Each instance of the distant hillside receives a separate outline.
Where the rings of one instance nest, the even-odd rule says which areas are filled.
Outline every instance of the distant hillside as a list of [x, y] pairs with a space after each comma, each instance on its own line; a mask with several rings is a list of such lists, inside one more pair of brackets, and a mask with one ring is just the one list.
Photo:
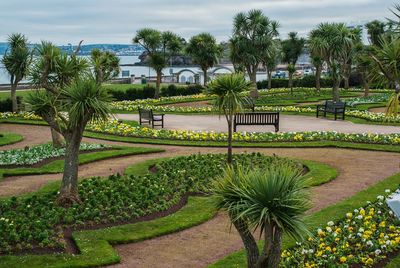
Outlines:
[[[120, 56], [130, 56], [134, 55], [138, 56], [139, 55], [144, 51], [140, 46], [131, 44], [89, 44], [87, 45], [82, 45], [81, 50], [79, 54], [82, 55], [89, 55], [92, 49], [96, 48], [107, 51], [111, 51], [115, 53]], [[63, 51], [70, 52], [75, 51], [76, 47], [77, 46], [69, 45], [61, 45], [63, 46], [59, 46]], [[0, 55], [4, 55], [5, 52], [8, 46], [8, 43], [4, 42], [0, 42]], [[32, 47], [34, 46], [33, 44]]]

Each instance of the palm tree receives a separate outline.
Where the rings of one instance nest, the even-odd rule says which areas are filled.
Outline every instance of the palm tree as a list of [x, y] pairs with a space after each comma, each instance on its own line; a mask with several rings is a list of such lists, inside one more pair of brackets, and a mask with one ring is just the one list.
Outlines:
[[281, 57], [281, 50], [280, 43], [278, 40], [274, 40], [271, 47], [269, 51], [270, 52], [266, 54], [264, 59], [263, 64], [267, 70], [268, 84], [268, 89], [272, 89], [272, 74], [273, 70], [275, 70], [278, 63]]
[[[299, 170], [283, 162], [276, 161], [266, 169], [260, 170], [259, 169], [248, 171], [239, 166], [235, 168], [228, 166], [221, 177], [215, 181], [213, 192], [217, 208], [227, 211], [232, 223], [240, 234], [247, 253], [247, 263], [249, 268], [264, 267], [277, 268], [280, 262], [282, 238], [283, 232], [300, 242], [304, 235], [309, 233], [302, 217], [310, 207], [310, 203], [307, 188], [308, 182], [301, 174]], [[264, 237], [265, 243], [260, 252], [252, 232], [258, 229]]]
[[234, 19], [234, 24], [233, 35], [230, 40], [231, 48], [231, 60], [236, 65], [243, 66], [246, 70], [249, 77], [254, 86], [254, 93], [257, 89], [256, 84], [256, 76], [257, 70], [260, 64], [263, 63], [266, 54], [268, 54], [272, 46], [273, 40], [279, 36], [278, 29], [279, 25], [278, 22], [271, 20], [263, 14], [262, 10], [251, 10], [247, 13], [242, 12], [237, 14]]
[[17, 113], [18, 107], [16, 92], [17, 87], [20, 81], [27, 75], [32, 58], [32, 54], [29, 48], [28, 41], [26, 37], [22, 34], [18, 33], [13, 33], [8, 38], [9, 47], [6, 51], [1, 61], [10, 76], [11, 91], [12, 111]]
[[102, 51], [99, 49], [93, 49], [91, 52], [91, 58], [90, 56], [91, 63], [96, 81], [100, 84], [118, 76], [120, 69], [119, 64], [120, 60], [114, 53], [107, 51]]
[[[38, 89], [43, 88], [47, 91], [57, 96], [60, 94], [61, 89], [69, 85], [72, 81], [88, 71], [89, 67], [87, 61], [83, 58], [77, 57], [80, 47], [81, 42], [73, 55], [69, 56], [65, 53], [62, 53], [60, 49], [50, 42], [44, 41], [34, 49], [37, 56], [29, 73], [29, 79], [33, 86]], [[53, 146], [58, 148], [63, 146], [63, 139], [61, 133], [57, 132], [50, 124], [52, 137]]]
[[207, 70], [217, 64], [219, 58], [222, 54], [223, 51], [221, 46], [217, 43], [216, 39], [211, 34], [207, 33], [201, 33], [201, 34], [194, 36], [190, 39], [186, 48], [186, 51], [192, 59], [194, 63], [199, 64], [203, 72], [204, 80], [204, 87], [207, 83]]
[[216, 95], [214, 105], [218, 110], [219, 112], [224, 114], [227, 121], [228, 127], [228, 157], [227, 162], [232, 164], [232, 143], [233, 125], [233, 121], [235, 114], [243, 110], [243, 104], [248, 103], [248, 98], [239, 93], [252, 89], [252, 84], [246, 81], [244, 75], [240, 74], [231, 74], [229, 75], [223, 75], [217, 78], [209, 84], [207, 91], [208, 94], [212, 95]]
[[339, 101], [339, 87], [347, 61], [343, 56], [346, 52], [347, 49], [353, 45], [354, 36], [350, 29], [348, 29], [344, 23], [321, 23], [317, 28], [311, 31], [309, 41], [311, 51], [315, 51], [327, 64], [331, 72], [333, 83], [333, 101]]
[[349, 89], [349, 82], [351, 74], [353, 63], [353, 59], [356, 58], [358, 51], [358, 45], [362, 45], [361, 36], [362, 32], [360, 28], [355, 28], [350, 30], [350, 34], [352, 39], [351, 43], [347, 46], [346, 45], [344, 51], [343, 49], [342, 58], [342, 65], [343, 63], [342, 70], [342, 74], [344, 82], [344, 87], [345, 89]]
[[138, 30], [136, 35], [133, 39], [133, 43], [141, 45], [146, 51], [149, 59], [148, 62], [151, 67], [155, 70], [157, 75], [156, 88], [154, 98], [159, 98], [160, 92], [160, 88], [162, 76], [162, 70], [167, 67], [169, 63], [171, 58], [179, 53], [183, 47], [183, 40], [177, 35], [169, 31], [161, 32], [157, 30], [148, 28], [143, 28], [145, 29]]
[[398, 114], [399, 101], [400, 97], [400, 38], [382, 38], [380, 47], [374, 47], [374, 51], [370, 53], [370, 55], [374, 63], [374, 67], [373, 70], [375, 79], [383, 83], [387, 81], [395, 86], [395, 91], [392, 97], [391, 97], [387, 106], [386, 113], [388, 115], [393, 115]]
[[287, 63], [288, 65], [289, 79], [289, 85], [288, 85], [291, 90], [292, 93], [293, 89], [293, 75], [296, 70], [295, 66], [297, 62], [297, 61], [304, 49], [304, 47], [306, 40], [303, 38], [299, 38], [296, 32], [291, 32], [288, 34], [289, 38], [287, 39], [282, 41], [282, 47], [283, 59], [282, 57], [283, 62]]
[[316, 69], [315, 75], [316, 83], [316, 88], [317, 92], [320, 92], [321, 86], [321, 81], [320, 83], [321, 78], [321, 74], [324, 61], [323, 60], [321, 57], [311, 52], [311, 61], [313, 65]]
[[372, 59], [370, 56], [370, 54], [373, 48], [369, 45], [364, 45], [360, 43], [357, 49], [358, 50], [354, 59], [354, 64], [355, 62], [356, 69], [360, 74], [361, 79], [363, 87], [364, 87], [364, 95], [365, 97], [369, 96], [369, 86], [372, 81], [373, 77], [373, 72], [372, 72], [374, 68]]
[[377, 20], [373, 20], [373, 21], [367, 23], [365, 26], [367, 28], [368, 38], [371, 45], [379, 46], [380, 44], [380, 40], [381, 36], [385, 33], [385, 29], [386, 25], [384, 22]]
[[56, 94], [50, 91], [36, 90], [28, 96], [28, 100], [36, 114], [40, 115], [49, 125], [64, 137], [66, 144], [66, 149], [64, 165], [64, 170], [60, 192], [57, 201], [61, 206], [68, 206], [80, 201], [78, 193], [78, 179], [79, 151], [84, 129], [89, 122], [97, 122], [107, 120], [111, 111], [109, 104], [111, 102], [111, 98], [106, 89], [101, 86], [96, 79], [89, 77], [79, 77], [63, 88]]

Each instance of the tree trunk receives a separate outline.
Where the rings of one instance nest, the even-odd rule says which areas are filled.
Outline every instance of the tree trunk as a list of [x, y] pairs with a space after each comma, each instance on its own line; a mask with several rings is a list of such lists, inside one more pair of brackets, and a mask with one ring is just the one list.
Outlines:
[[270, 253], [272, 245], [272, 239], [273, 235], [272, 231], [273, 231], [272, 227], [270, 224], [266, 224], [266, 227], [264, 231], [263, 229], [264, 235], [264, 245], [262, 253], [261, 253], [256, 266], [258, 268], [262, 268], [267, 267], [268, 263], [268, 260], [270, 256]]
[[349, 89], [350, 88], [349, 83], [349, 77], [344, 77], [344, 89]]
[[340, 80], [336, 78], [334, 78], [333, 81], [333, 101], [339, 101], [340, 99], [339, 92]]
[[290, 89], [292, 96], [293, 94], [293, 72], [289, 72], [289, 83], [288, 85]]
[[396, 94], [400, 93], [400, 81], [395, 81], [395, 92]]
[[162, 75], [162, 71], [157, 70], [156, 87], [154, 98], [157, 99], [160, 97], [160, 91], [161, 83]]
[[281, 247], [282, 233], [278, 226], [274, 226], [273, 228], [272, 239], [272, 243], [270, 253], [270, 255], [268, 259], [268, 268], [278, 268], [279, 266], [280, 261], [281, 257]]
[[321, 66], [317, 66], [316, 69], [316, 89], [319, 94], [321, 87], [320, 78], [321, 80], [321, 68], [322, 70]]
[[62, 135], [52, 128], [51, 129], [52, 143], [53, 147], [58, 148], [62, 148], [63, 146], [64, 140], [62, 136]]
[[57, 201], [58, 204], [64, 207], [68, 207], [75, 203], [80, 202], [78, 191], [78, 181], [79, 153], [79, 149], [82, 138], [82, 134], [80, 130], [76, 129], [70, 134], [66, 138], [66, 149], [64, 165], [64, 171], [62, 181], [61, 189]]
[[271, 89], [272, 87], [272, 71], [270, 70], [267, 71], [268, 75], [268, 89]]
[[361, 78], [364, 89], [364, 97], [368, 97], [369, 95], [369, 84], [364, 74], [362, 72], [360, 78], [361, 76]]
[[203, 83], [205, 87], [207, 84], [207, 69], [203, 69], [204, 83]]
[[11, 85], [11, 94], [12, 108], [12, 112], [18, 112], [18, 107], [17, 98], [16, 94], [17, 84], [13, 82]]
[[232, 163], [232, 131], [233, 133], [232, 126], [233, 119], [230, 115], [228, 122], [228, 150], [227, 161], [229, 165]]
[[235, 227], [239, 233], [246, 250], [247, 262], [247, 267], [250, 268], [255, 268], [259, 257], [259, 253], [257, 244], [247, 225], [244, 221], [238, 220], [236, 221], [232, 221]]

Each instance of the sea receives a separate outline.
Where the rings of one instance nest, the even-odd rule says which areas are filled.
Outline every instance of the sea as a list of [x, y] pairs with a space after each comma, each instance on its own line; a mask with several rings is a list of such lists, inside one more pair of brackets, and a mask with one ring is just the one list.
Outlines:
[[[136, 63], [140, 61], [138, 56], [119, 56], [120, 60], [121, 67], [121, 71], [118, 78], [129, 77], [134, 74], [138, 78], [142, 76], [149, 77], [154, 77], [157, 75], [153, 69], [146, 66], [124, 66], [124, 65]], [[185, 67], [181, 66], [177, 67], [172, 66], [164, 69], [163, 71], [164, 75], [176, 74], [182, 70], [190, 70], [196, 73], [202, 74], [201, 68], [191, 66], [189, 67]], [[190, 82], [194, 82], [194, 74], [189, 71], [185, 71], [180, 74], [179, 79], [181, 83]], [[0, 84], [10, 84], [10, 78], [3, 66], [0, 63]], [[233, 66], [227, 65], [227, 69], [220, 69], [215, 72], [217, 74], [229, 73], [230, 71], [228, 69], [232, 70]], [[267, 77], [266, 73], [257, 73], [257, 80], [263, 80]], [[213, 72], [213, 69], [209, 70]], [[21, 82], [27, 82], [26, 80]]]

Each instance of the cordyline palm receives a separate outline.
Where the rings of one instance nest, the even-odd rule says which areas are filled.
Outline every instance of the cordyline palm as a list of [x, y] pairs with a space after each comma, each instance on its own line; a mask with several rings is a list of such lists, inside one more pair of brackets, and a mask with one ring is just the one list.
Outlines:
[[176, 55], [182, 50], [183, 44], [181, 38], [177, 35], [169, 31], [161, 32], [157, 30], [148, 28], [145, 28], [138, 31], [136, 35], [133, 39], [133, 43], [141, 45], [146, 51], [149, 58], [148, 64], [156, 71], [157, 77], [156, 85], [155, 98], [159, 98], [160, 92], [160, 88], [162, 76], [162, 70], [167, 67], [171, 58]]
[[342, 23], [321, 23], [318, 27], [311, 32], [309, 38], [309, 43], [310, 49], [319, 55], [327, 64], [332, 74], [333, 86], [333, 101], [339, 101], [339, 87], [342, 76], [343, 78], [344, 67], [346, 63], [346, 59], [344, 57], [347, 48], [353, 46], [354, 34]]
[[379, 46], [380, 44], [380, 40], [381, 36], [385, 34], [385, 30], [386, 24], [383, 22], [378, 20], [374, 20], [365, 24], [366, 29], [367, 27], [368, 38], [371, 45]]
[[349, 82], [354, 58], [357, 57], [358, 49], [359, 46], [362, 45], [361, 36], [362, 31], [358, 28], [355, 28], [350, 30], [351, 38], [352, 40], [350, 44], [346, 46], [343, 52], [342, 57], [343, 59], [342, 74], [344, 81], [344, 87], [345, 89], [349, 89]]
[[64, 165], [64, 170], [60, 192], [57, 202], [63, 206], [69, 206], [74, 203], [80, 201], [78, 193], [78, 179], [79, 151], [84, 129], [89, 122], [95, 122], [107, 120], [111, 111], [109, 105], [111, 98], [108, 94], [106, 89], [102, 88], [100, 84], [92, 77], [80, 77], [71, 82], [69, 85], [61, 89], [57, 95], [49, 91], [36, 90], [28, 96], [28, 100], [36, 114], [40, 115], [49, 125], [64, 137], [66, 144], [66, 149]]
[[277, 30], [279, 26], [278, 22], [271, 20], [263, 14], [262, 10], [251, 10], [247, 13], [238, 13], [234, 19], [234, 26], [232, 38], [230, 39], [231, 55], [231, 59], [234, 64], [240, 66], [244, 66], [249, 77], [254, 86], [255, 94], [256, 92], [256, 76], [258, 67], [265, 60], [265, 56], [269, 51], [274, 40], [279, 34]]
[[[60, 49], [50, 42], [42, 41], [35, 49], [35, 53], [37, 56], [29, 73], [28, 77], [33, 86], [38, 89], [43, 88], [57, 97], [60, 93], [62, 88], [66, 87], [75, 79], [89, 72], [88, 63], [84, 58], [77, 57], [77, 53], [79, 50], [79, 46], [74, 54], [70, 56], [65, 53], [62, 53]], [[50, 125], [52, 134], [53, 146], [57, 147], [61, 147], [63, 144], [62, 136]]]
[[217, 64], [219, 58], [222, 54], [223, 51], [221, 46], [217, 44], [215, 37], [208, 33], [201, 33], [201, 34], [194, 36], [190, 39], [186, 48], [186, 52], [190, 55], [194, 63], [199, 64], [203, 72], [204, 80], [204, 87], [207, 83], [207, 70]]
[[[285, 162], [275, 161], [268, 169], [247, 171], [239, 167], [228, 166], [222, 176], [215, 181], [214, 190], [214, 196], [218, 208], [227, 211], [232, 223], [240, 234], [247, 253], [247, 263], [249, 268], [256, 268], [266, 267], [275, 268], [279, 266], [281, 251], [282, 234], [285, 233], [299, 241], [309, 232], [302, 218], [303, 214], [310, 208], [310, 203], [307, 189], [308, 183], [301, 175], [301, 171], [290, 166]], [[260, 252], [252, 232], [258, 229], [265, 240], [264, 246]]]
[[94, 77], [99, 84], [110, 80], [115, 77], [117, 77], [120, 71], [119, 64], [120, 60], [114, 53], [107, 51], [102, 51], [98, 49], [92, 49], [91, 54], [90, 60], [93, 68]]
[[282, 61], [288, 64], [289, 80], [289, 85], [288, 85], [291, 90], [292, 93], [293, 89], [293, 75], [296, 70], [295, 66], [297, 62], [298, 59], [303, 51], [305, 43], [306, 42], [304, 38], [299, 38], [296, 32], [292, 32], [288, 34], [289, 38], [285, 40], [282, 41], [282, 55], [283, 53]]
[[252, 84], [246, 81], [244, 75], [240, 74], [231, 74], [229, 75], [223, 75], [217, 78], [210, 83], [206, 92], [211, 95], [216, 95], [216, 98], [214, 104], [215, 107], [219, 112], [224, 114], [227, 121], [228, 127], [228, 163], [232, 163], [232, 145], [233, 123], [234, 118], [235, 114], [243, 110], [243, 105], [248, 102], [248, 98], [239, 93], [250, 90], [252, 88]]
[[388, 81], [395, 86], [395, 92], [389, 101], [387, 106], [386, 113], [388, 115], [397, 115], [399, 110], [400, 88], [400, 38], [396, 38], [389, 40], [386, 38], [382, 38], [380, 47], [376, 47], [370, 54], [370, 55], [374, 62], [374, 66], [373, 71], [375, 75], [374, 78], [379, 81], [383, 83]]
[[19, 33], [13, 33], [8, 38], [9, 47], [6, 51], [4, 56], [2, 59], [2, 63], [10, 76], [11, 91], [12, 111], [17, 113], [18, 106], [16, 94], [16, 90], [19, 82], [27, 75], [32, 58], [32, 53], [29, 48], [27, 38], [23, 35]]
[[358, 48], [356, 49], [358, 50], [355, 56], [354, 61], [357, 70], [360, 74], [362, 84], [364, 88], [364, 95], [365, 97], [369, 96], [369, 86], [373, 79], [373, 75], [374, 63], [370, 55], [370, 54], [373, 50], [372, 46], [368, 45], [359, 44]]

